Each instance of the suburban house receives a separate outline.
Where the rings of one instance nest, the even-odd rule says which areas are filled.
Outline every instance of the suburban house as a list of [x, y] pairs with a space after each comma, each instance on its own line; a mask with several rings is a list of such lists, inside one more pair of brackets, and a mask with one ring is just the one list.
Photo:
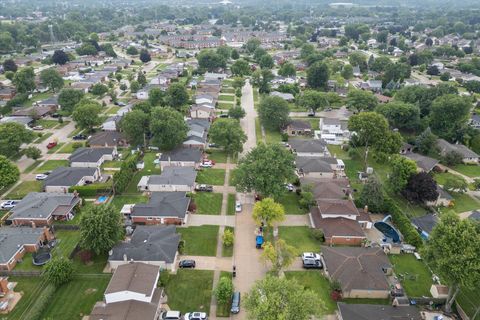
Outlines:
[[163, 269], [171, 269], [173, 272], [176, 266], [176, 261], [178, 253], [178, 246], [180, 242], [180, 234], [176, 234], [176, 228], [173, 224], [168, 226], [137, 226], [131, 236], [124, 241], [114, 246], [111, 251], [108, 259], [110, 268], [115, 269], [121, 265], [129, 264], [132, 261], [145, 263], [158, 266]]
[[326, 157], [330, 156], [327, 146], [326, 142], [322, 140], [302, 139], [294, 139], [289, 141], [290, 147], [293, 152], [299, 157]]
[[58, 96], [52, 96], [48, 98], [40, 101], [35, 103], [37, 104], [36, 105], [40, 107], [45, 107], [49, 108], [52, 112], [55, 112], [58, 108], [59, 107], [58, 100]]
[[173, 167], [194, 167], [198, 166], [202, 159], [203, 153], [201, 149], [197, 148], [177, 147], [176, 149], [162, 153], [159, 159], [160, 163], [160, 166], [162, 170], [166, 167], [170, 166]]
[[56, 111], [52, 111], [50, 107], [40, 106], [31, 106], [33, 107], [24, 108], [26, 107], [14, 108], [12, 110], [12, 116], [19, 117], [25, 116], [28, 117], [34, 116], [37, 118], [42, 118], [50, 114], [55, 112]]
[[310, 135], [312, 134], [312, 130], [311, 125], [308, 121], [296, 120], [292, 120], [285, 126], [284, 131], [287, 135], [292, 136], [299, 136]]
[[411, 222], [424, 239], [428, 239], [429, 235], [433, 229], [437, 224], [439, 220], [438, 216], [435, 214], [428, 214], [419, 217], [415, 217], [411, 219]]
[[400, 149], [400, 154], [405, 154], [413, 152], [413, 150], [414, 146], [408, 143], [403, 143], [403, 144]]
[[316, 133], [316, 138], [319, 139], [324, 140], [327, 144], [340, 145], [344, 144], [348, 142], [350, 138], [350, 132], [348, 129], [348, 120], [341, 120], [337, 118], [325, 118], [321, 117], [319, 124], [319, 134]]
[[337, 315], [339, 320], [405, 320], [420, 320], [425, 319], [420, 313], [418, 309], [414, 306], [395, 306], [385, 305], [363, 304], [350, 304], [339, 302]]
[[137, 186], [140, 191], [149, 191], [153, 192], [158, 191], [175, 192], [173, 191], [194, 192], [195, 181], [197, 173], [193, 167], [166, 166], [162, 169], [162, 173], [159, 175], [143, 176]]
[[[187, 137], [183, 143], [183, 146], [189, 147], [193, 147], [203, 149], [205, 148], [207, 142], [207, 138], [208, 128], [209, 128], [194, 122], [187, 122], [189, 129], [187, 133]], [[204, 120], [206, 119], [202, 119], [200, 120]]]
[[[16, 228], [8, 227], [2, 227], [0, 230], [0, 270], [12, 271], [17, 263], [21, 261], [26, 252], [33, 253], [37, 251], [43, 243], [52, 239], [53, 239], [53, 235], [48, 228], [36, 228], [20, 227]], [[26, 261], [26, 263], [31, 263], [31, 261]]]
[[443, 139], [437, 139], [437, 145], [438, 149], [441, 156], [445, 156], [450, 153], [453, 152], [460, 154], [462, 158], [463, 163], [467, 163], [479, 164], [479, 155], [474, 152], [462, 144], [452, 144]]
[[157, 287], [160, 271], [160, 267], [156, 265], [135, 262], [119, 265], [113, 275], [104, 293], [104, 301], [96, 303], [89, 317], [92, 320], [122, 319], [129, 320], [139, 319], [146, 320], [158, 320], [160, 316], [161, 312], [160, 306], [164, 297], [163, 289]]
[[343, 297], [348, 298], [367, 298], [384, 299], [389, 297], [390, 291], [390, 285], [387, 278], [392, 272], [390, 261], [381, 247], [334, 247], [322, 246], [321, 249], [326, 275], [331, 279], [339, 282], [342, 290]]
[[89, 137], [88, 141], [88, 145], [92, 148], [98, 148], [111, 147], [111, 148], [128, 146], [128, 142], [126, 138], [123, 133], [116, 131], [100, 131], [96, 133]]
[[278, 97], [288, 102], [292, 102], [296, 99], [295, 98], [291, 93], [286, 93], [275, 91], [274, 91], [270, 93], [270, 96], [273, 96]]
[[312, 157], [306, 156], [303, 157], [297, 156], [295, 162], [297, 170], [297, 175], [301, 177], [320, 178], [332, 178], [338, 176], [344, 176], [344, 170], [345, 166], [342, 160], [330, 157]]
[[120, 127], [120, 122], [122, 118], [121, 116], [116, 115], [108, 118], [104, 121], [101, 127], [103, 131], [119, 131]]
[[429, 206], [440, 206], [449, 207], [453, 205], [454, 203], [454, 198], [446, 191], [440, 186], [437, 183], [437, 190], [438, 196], [436, 200], [427, 202], [425, 203]]
[[301, 177], [300, 180], [302, 186], [310, 185], [315, 199], [348, 199], [351, 193], [349, 180], [345, 178], [315, 178]]
[[8, 101], [14, 98], [16, 92], [14, 87], [10, 87], [2, 86], [0, 83], [0, 99]]
[[81, 167], [59, 167], [54, 170], [46, 178], [43, 183], [43, 188], [45, 192], [50, 192], [67, 193], [70, 187], [75, 186], [80, 186], [84, 185], [88, 183], [92, 183], [99, 180], [101, 175], [99, 168]]
[[123, 207], [122, 212], [133, 224], [148, 225], [161, 224], [170, 224], [181, 225], [187, 223], [188, 213], [188, 209], [192, 198], [186, 196], [186, 192], [153, 192], [149, 194], [148, 203], [139, 203], [132, 205], [126, 205]]
[[198, 105], [200, 104], [195, 104], [190, 107], [190, 117], [196, 119], [207, 119], [210, 121], [214, 119], [215, 117], [215, 108], [210, 106], [206, 104]]
[[33, 124], [34, 120], [32, 117], [28, 116], [6, 116], [0, 119], [0, 124], [12, 122], [20, 124], [24, 126], [25, 128], [30, 129], [30, 126]]
[[71, 168], [72, 167], [83, 167], [98, 168], [106, 161], [110, 161], [114, 159], [117, 155], [117, 150], [115, 147], [111, 148], [112, 147], [90, 148], [83, 147], [75, 150], [69, 158]]
[[69, 193], [30, 192], [12, 209], [10, 211], [10, 215], [7, 219], [7, 224], [19, 225], [38, 226], [44, 226], [49, 225], [55, 220], [71, 220], [74, 215], [74, 208], [81, 203], [81, 198], [75, 194]]
[[427, 173], [429, 172], [438, 165], [440, 161], [436, 159], [430, 157], [424, 156], [420, 154], [412, 152], [407, 152], [403, 154], [403, 156], [416, 162], [418, 169]]

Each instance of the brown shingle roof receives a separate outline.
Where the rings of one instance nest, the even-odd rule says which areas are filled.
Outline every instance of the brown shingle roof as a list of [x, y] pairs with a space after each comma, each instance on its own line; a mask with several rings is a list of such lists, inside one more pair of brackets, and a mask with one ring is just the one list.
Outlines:
[[305, 185], [312, 185], [312, 192], [314, 195], [315, 199], [342, 199], [349, 194], [350, 190], [349, 185], [349, 181], [346, 179], [315, 178], [314, 178], [300, 178], [302, 186]]
[[321, 199], [316, 201], [321, 215], [327, 214], [334, 215], [360, 215], [353, 201], [349, 200], [327, 200]]
[[144, 294], [147, 296], [151, 295], [154, 287], [156, 287], [156, 281], [160, 268], [159, 266], [145, 264], [136, 262], [137, 263], [130, 263], [119, 266], [112, 277], [106, 290], [105, 294], [113, 293], [121, 291], [130, 291]]
[[358, 221], [344, 218], [322, 218], [317, 208], [313, 207], [311, 210], [311, 213], [315, 228], [322, 230], [326, 238], [339, 237], [366, 237]]

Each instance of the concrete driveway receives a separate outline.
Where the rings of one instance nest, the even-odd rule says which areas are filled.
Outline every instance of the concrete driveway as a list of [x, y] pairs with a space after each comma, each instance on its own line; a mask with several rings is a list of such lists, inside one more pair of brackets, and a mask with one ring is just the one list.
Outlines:
[[189, 227], [190, 226], [214, 225], [223, 226], [227, 226], [234, 227], [235, 225], [235, 216], [219, 215], [208, 215], [190, 214], [186, 225]]
[[233, 265], [233, 261], [231, 257], [224, 257], [220, 258], [207, 256], [199, 256], [179, 255], [176, 261], [187, 260], [195, 260], [196, 264], [196, 269], [203, 270], [210, 270], [214, 271], [217, 270], [223, 271], [227, 271], [231, 272]]

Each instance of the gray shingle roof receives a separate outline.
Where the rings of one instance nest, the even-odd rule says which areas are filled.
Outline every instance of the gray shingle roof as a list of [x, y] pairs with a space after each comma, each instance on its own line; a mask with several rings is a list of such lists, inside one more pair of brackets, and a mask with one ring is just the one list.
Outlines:
[[421, 315], [418, 309], [412, 306], [403, 306], [395, 307], [388, 305], [357, 304], [338, 303], [339, 312], [342, 320], [418, 320], [422, 319]]
[[195, 162], [200, 162], [202, 157], [202, 153], [200, 149], [194, 148], [179, 147], [175, 149], [167, 152], [162, 153], [161, 158], [160, 156], [160, 161], [168, 161], [169, 159], [172, 161]]
[[430, 233], [435, 226], [439, 221], [439, 220], [438, 216], [431, 214], [426, 214], [426, 215], [419, 217], [412, 218], [411, 221], [414, 225], [420, 228], [428, 233]]
[[11, 211], [12, 213], [8, 220], [13, 220], [17, 218], [22, 219], [45, 219], [52, 215], [57, 208], [62, 207], [68, 207], [72, 208], [80, 202], [80, 198], [76, 197], [71, 193], [64, 194], [58, 193], [35, 192], [31, 192], [21, 200]]
[[131, 216], [137, 216], [150, 217], [154, 216], [159, 217], [173, 217], [184, 218], [186, 214], [191, 199], [186, 196], [186, 192], [153, 192], [147, 204], [136, 204], [132, 210]]
[[163, 169], [162, 175], [154, 175], [150, 176], [148, 183], [150, 185], [184, 185], [193, 186], [195, 182], [196, 176], [197, 174], [193, 167], [180, 167], [168, 166]]
[[174, 262], [175, 257], [180, 240], [180, 235], [176, 233], [176, 227], [172, 225], [167, 226], [137, 226], [131, 238], [130, 242], [123, 242], [118, 244], [112, 249], [112, 253], [109, 258], [110, 261], [123, 261], [125, 255], [127, 260], [142, 261], [165, 261], [166, 263], [170, 263]]
[[126, 139], [123, 133], [116, 131], [100, 131], [102, 132], [98, 132], [91, 136], [89, 140], [88, 139], [88, 144], [91, 146], [117, 146], [121, 143], [120, 142]]
[[426, 172], [430, 172], [439, 162], [439, 160], [424, 156], [417, 153], [410, 152], [403, 155], [406, 157], [416, 162], [417, 166]]
[[78, 148], [69, 158], [70, 162], [96, 162], [100, 160], [104, 155], [111, 155], [115, 149], [111, 148]]
[[295, 163], [298, 170], [304, 173], [316, 172], [329, 173], [333, 172], [332, 165], [337, 163], [335, 158], [328, 158], [318, 157], [320, 158], [312, 157], [296, 157]]
[[142, 263], [130, 263], [118, 266], [113, 275], [105, 291], [105, 294], [127, 291], [135, 292], [150, 296], [156, 286], [156, 280], [160, 270], [159, 266]]
[[480, 156], [462, 144], [452, 144], [443, 139], [438, 139], [437, 141], [437, 145], [440, 150], [440, 154], [444, 155], [450, 152], [456, 152], [463, 156], [465, 158], [477, 158]]
[[297, 152], [302, 152], [321, 153], [325, 151], [327, 147], [327, 143], [323, 140], [317, 139], [314, 140], [310, 139], [293, 139], [289, 141], [291, 148]]
[[22, 246], [28, 244], [33, 245], [38, 243], [39, 239], [43, 232], [43, 229], [39, 228], [35, 228], [23, 227], [19, 228], [7, 227], [2, 227], [0, 230], [0, 263], [3, 264], [7, 263], [19, 249]]
[[48, 176], [43, 183], [44, 187], [51, 186], [73, 186], [77, 185], [79, 181], [83, 178], [87, 176], [94, 176], [97, 169], [95, 168], [70, 167], [69, 167], [59, 167], [52, 172]]

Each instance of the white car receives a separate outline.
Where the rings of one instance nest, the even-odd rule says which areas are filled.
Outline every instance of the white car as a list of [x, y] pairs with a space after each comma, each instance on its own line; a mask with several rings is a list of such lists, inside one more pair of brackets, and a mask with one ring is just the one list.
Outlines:
[[192, 312], [190, 313], [186, 313], [184, 316], [184, 320], [207, 320], [208, 318], [207, 314], [203, 312]]
[[199, 167], [204, 168], [212, 168], [213, 166], [214, 165], [210, 162], [205, 162], [199, 165], [201, 166]]
[[236, 201], [235, 206], [235, 211], [237, 212], [241, 212], [242, 210], [242, 206], [240, 202], [241, 201]]
[[164, 320], [180, 320], [182, 319], [181, 314], [179, 311], [166, 311], [168, 312], [164, 312], [161, 316], [161, 319]]
[[35, 126], [31, 129], [35, 130], [39, 130], [38, 131], [44, 130], [43, 126], [39, 125], [40, 126]]
[[14, 208], [19, 201], [17, 200], [8, 200], [6, 201], [5, 201], [0, 204], [0, 208], [3, 209], [10, 209]]
[[35, 176], [36, 180], [45, 180], [48, 176], [49, 175], [43, 174], [38, 174]]
[[294, 191], [294, 187], [293, 184], [289, 183], [287, 184], [285, 184], [286, 189], [291, 192]]
[[322, 260], [321, 259], [319, 254], [310, 252], [306, 252], [302, 253], [302, 260], [306, 260], [311, 259], [318, 261]]

